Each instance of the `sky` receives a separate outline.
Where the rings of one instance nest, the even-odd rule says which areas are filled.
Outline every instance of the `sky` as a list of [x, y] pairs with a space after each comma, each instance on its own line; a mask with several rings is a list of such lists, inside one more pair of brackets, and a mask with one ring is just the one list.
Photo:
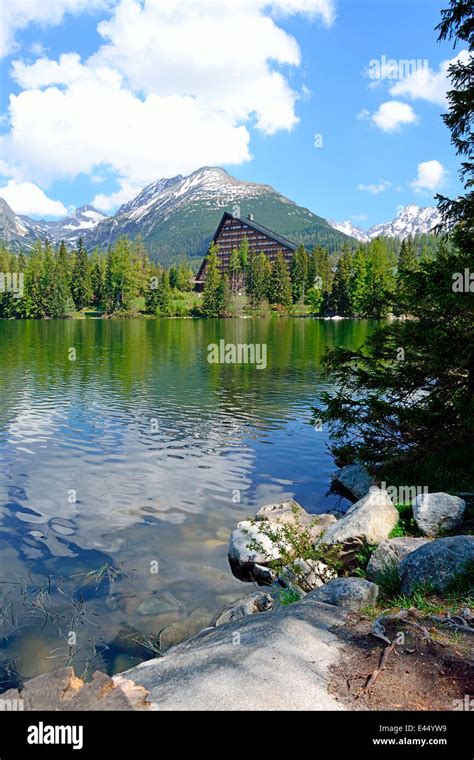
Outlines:
[[0, 194], [17, 213], [48, 219], [63, 217], [74, 208], [88, 203], [109, 214], [156, 179], [189, 173], [203, 166], [221, 166], [238, 179], [264, 183], [325, 218], [350, 221], [364, 228], [394, 218], [404, 205], [430, 206], [437, 191], [454, 197], [462, 189], [458, 177], [459, 162], [440, 114], [445, 113], [449, 62], [468, 51], [437, 41], [436, 25], [449, 0], [9, 0], [3, 6], [0, 33]]

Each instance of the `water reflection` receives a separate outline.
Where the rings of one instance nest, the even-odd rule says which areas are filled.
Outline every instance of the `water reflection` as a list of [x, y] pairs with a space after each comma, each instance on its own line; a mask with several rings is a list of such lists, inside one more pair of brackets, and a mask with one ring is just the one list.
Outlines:
[[[96, 666], [119, 669], [148, 653], [135, 639], [165, 627], [165, 642], [181, 639], [208, 623], [217, 609], [250, 589], [232, 578], [227, 566], [226, 547], [229, 531], [238, 520], [274, 498], [293, 497], [312, 513], [336, 507], [336, 498], [325, 496], [333, 464], [327, 450], [327, 435], [311, 426], [311, 406], [322, 387], [320, 360], [325, 346], [337, 343], [353, 347], [362, 343], [370, 326], [366, 323], [284, 320], [0, 322], [0, 576], [3, 583], [2, 610], [14, 610], [0, 632], [6, 634], [0, 645], [0, 661], [14, 660], [25, 677], [59, 664], [68, 653], [67, 635], [73, 623], [77, 634], [76, 659], [85, 663], [96, 645]], [[207, 346], [220, 341], [268, 344], [268, 368], [262, 372], [249, 365], [219, 365], [207, 363]], [[118, 571], [112, 579], [107, 573], [90, 583], [89, 571], [113, 565]], [[29, 604], [48, 584], [45, 607], [52, 616]], [[74, 619], [75, 605], [83, 598], [87, 621]], [[71, 347], [76, 350], [77, 361], [69, 361]]]

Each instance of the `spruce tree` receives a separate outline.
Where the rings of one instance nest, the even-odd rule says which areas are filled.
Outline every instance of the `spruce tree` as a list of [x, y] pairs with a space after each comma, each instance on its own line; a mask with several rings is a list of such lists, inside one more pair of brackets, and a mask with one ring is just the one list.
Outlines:
[[341, 255], [338, 262], [336, 270], [331, 298], [331, 307], [339, 316], [347, 316], [351, 314], [352, 308], [351, 289], [352, 291], [352, 256], [351, 251], [348, 245], [344, 244]]
[[91, 297], [91, 278], [89, 262], [87, 251], [84, 246], [82, 236], [78, 241], [74, 264], [72, 283], [72, 293], [75, 305], [78, 310], [82, 309], [90, 303]]
[[218, 317], [220, 312], [219, 287], [221, 284], [221, 276], [219, 268], [218, 248], [213, 241], [210, 246], [206, 261], [205, 277], [205, 281], [203, 293], [202, 310], [203, 315], [209, 317]]
[[293, 255], [291, 267], [291, 276], [293, 299], [295, 303], [300, 302], [304, 302], [305, 293], [307, 288], [308, 272], [308, 254], [303, 244], [300, 244]]
[[284, 257], [281, 251], [279, 251], [276, 258], [273, 263], [270, 284], [270, 300], [272, 304], [288, 307], [292, 305], [292, 291], [290, 274]]

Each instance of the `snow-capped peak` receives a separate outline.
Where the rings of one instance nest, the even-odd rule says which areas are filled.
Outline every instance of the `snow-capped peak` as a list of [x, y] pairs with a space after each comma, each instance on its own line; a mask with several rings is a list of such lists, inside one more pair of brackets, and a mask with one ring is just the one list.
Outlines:
[[328, 223], [335, 229], [347, 235], [352, 237], [361, 242], [368, 242], [370, 239], [368, 234], [361, 228], [355, 225], [349, 220], [341, 222], [335, 222], [328, 219]]
[[366, 231], [353, 225], [350, 221], [340, 222], [328, 221], [332, 227], [353, 237], [362, 242], [367, 242], [379, 236], [395, 237], [402, 240], [410, 236], [418, 234], [430, 234], [436, 226], [441, 223], [441, 215], [435, 207], [421, 207], [415, 204], [410, 204], [401, 208], [397, 216], [394, 220], [372, 226]]
[[170, 179], [161, 179], [145, 187], [136, 198], [120, 207], [116, 215], [123, 218], [125, 214], [130, 221], [137, 222], [152, 210], [165, 209], [171, 206], [175, 210], [181, 205], [195, 201], [212, 202], [218, 207], [260, 196], [275, 192], [270, 186], [237, 180], [220, 167], [202, 167], [185, 177], [179, 175]]

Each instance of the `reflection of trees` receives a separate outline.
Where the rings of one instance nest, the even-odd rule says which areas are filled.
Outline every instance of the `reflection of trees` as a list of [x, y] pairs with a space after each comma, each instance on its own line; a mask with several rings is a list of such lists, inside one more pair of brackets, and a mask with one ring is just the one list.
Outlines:
[[[159, 408], [161, 403], [171, 402], [175, 408], [192, 406], [201, 410], [203, 418], [223, 405], [245, 414], [256, 411], [260, 403], [265, 409], [278, 408], [303, 394], [313, 395], [319, 375], [321, 358], [326, 346], [342, 345], [359, 346], [365, 339], [369, 323], [362, 321], [329, 322], [303, 319], [231, 320], [109, 320], [0, 322], [0, 346], [2, 399], [0, 422], [8, 420], [17, 400], [27, 397], [33, 402], [37, 396], [61, 391], [68, 402], [103, 401], [104, 405], [113, 397], [126, 401], [128, 408], [137, 412]], [[267, 343], [267, 369], [258, 371], [254, 365], [212, 364], [207, 363], [208, 345], [223, 339], [229, 343]], [[71, 348], [76, 350], [77, 361], [70, 361], [68, 353]]]

